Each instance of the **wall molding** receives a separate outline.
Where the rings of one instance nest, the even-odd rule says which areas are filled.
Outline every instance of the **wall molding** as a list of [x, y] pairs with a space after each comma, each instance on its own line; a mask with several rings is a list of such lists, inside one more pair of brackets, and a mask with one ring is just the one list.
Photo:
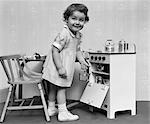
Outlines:
[[[3, 88], [5, 89], [0, 89], [0, 103], [1, 103], [5, 102], [8, 92], [8, 88]], [[150, 101], [149, 99], [136, 98], [136, 101]]]

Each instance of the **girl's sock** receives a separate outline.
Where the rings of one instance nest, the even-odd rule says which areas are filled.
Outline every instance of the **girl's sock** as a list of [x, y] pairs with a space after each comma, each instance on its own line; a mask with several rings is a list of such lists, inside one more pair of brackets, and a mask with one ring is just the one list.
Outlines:
[[48, 107], [55, 107], [55, 101], [48, 101]]
[[67, 111], [66, 103], [62, 103], [64, 104], [58, 104], [58, 108], [59, 112], [63, 111]]
[[55, 101], [48, 101], [48, 112], [49, 116], [53, 116], [57, 114], [58, 112], [57, 108], [55, 106]]

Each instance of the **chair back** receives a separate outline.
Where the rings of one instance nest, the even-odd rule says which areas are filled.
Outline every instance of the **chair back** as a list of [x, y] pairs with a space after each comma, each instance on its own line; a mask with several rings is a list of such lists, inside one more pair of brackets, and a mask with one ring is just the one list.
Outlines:
[[[33, 71], [28, 67], [24, 57], [24, 55], [14, 54], [16, 55], [0, 56], [0, 60], [3, 68], [8, 79], [8, 83], [12, 84], [15, 83], [16, 78], [18, 82], [19, 80], [21, 81], [29, 79], [29, 80], [32, 79], [32, 80], [34, 79], [41, 78], [42, 74], [40, 73], [35, 72]], [[25, 68], [27, 69], [24, 69]], [[28, 73], [29, 72], [31, 73]]]
[[0, 61], [2, 65], [3, 68], [8, 80], [8, 83], [16, 81], [15, 80], [15, 78], [20, 78], [21, 76], [21, 69], [22, 69], [20, 61], [21, 55], [17, 54], [15, 55], [10, 55], [4, 56], [0, 56]]

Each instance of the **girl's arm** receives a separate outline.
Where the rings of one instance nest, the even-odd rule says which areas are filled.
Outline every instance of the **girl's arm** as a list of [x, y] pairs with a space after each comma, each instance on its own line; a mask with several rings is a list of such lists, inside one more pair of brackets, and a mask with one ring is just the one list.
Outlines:
[[83, 66], [87, 66], [85, 67], [89, 66], [87, 62], [86, 62], [84, 58], [81, 50], [80, 45], [82, 41], [81, 42], [82, 35], [79, 31], [76, 36], [79, 40], [79, 42], [77, 48], [77, 52], [76, 57], [77, 59], [81, 65], [81, 67]]
[[85, 62], [85, 60], [83, 56], [81, 51], [79, 49], [77, 52], [77, 60], [78, 60], [80, 64]]
[[82, 52], [79, 47], [77, 50], [77, 57], [76, 55], [77, 59], [81, 65], [81, 67], [84, 66], [88, 67], [89, 65], [85, 60], [83, 56]]
[[52, 48], [52, 52], [53, 60], [57, 70], [58, 70], [59, 75], [63, 78], [66, 78], [66, 71], [62, 64], [60, 56], [59, 49], [53, 46]]

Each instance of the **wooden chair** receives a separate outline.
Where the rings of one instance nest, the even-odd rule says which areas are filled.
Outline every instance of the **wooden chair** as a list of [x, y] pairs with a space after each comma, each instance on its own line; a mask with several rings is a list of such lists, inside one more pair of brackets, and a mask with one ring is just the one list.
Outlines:
[[[47, 106], [44, 95], [42, 84], [42, 74], [33, 71], [28, 67], [24, 58], [24, 56], [17, 54], [18, 55], [0, 56], [0, 60], [5, 73], [7, 73], [6, 74], [8, 81], [7, 81], [9, 85], [9, 90], [6, 101], [5, 102], [1, 116], [0, 121], [1, 122], [3, 122], [6, 114], [7, 110], [21, 110], [26, 109], [24, 110], [35, 109], [44, 109], [45, 116], [47, 121], [50, 121], [49, 114], [48, 116]], [[38, 104], [32, 104], [36, 102], [34, 102], [34, 96], [33, 98], [28, 105], [24, 105], [27, 98], [25, 99], [16, 99], [15, 94], [16, 87], [19, 85], [23, 85], [24, 84], [33, 84], [37, 85], [40, 92], [41, 101], [42, 101], [40, 105]], [[31, 74], [26, 73], [23, 68], [22, 65], [23, 64], [25, 68], [26, 67], [30, 73]], [[19, 101], [20, 104], [16, 106], [16, 105], [13, 104], [17, 102]]]

